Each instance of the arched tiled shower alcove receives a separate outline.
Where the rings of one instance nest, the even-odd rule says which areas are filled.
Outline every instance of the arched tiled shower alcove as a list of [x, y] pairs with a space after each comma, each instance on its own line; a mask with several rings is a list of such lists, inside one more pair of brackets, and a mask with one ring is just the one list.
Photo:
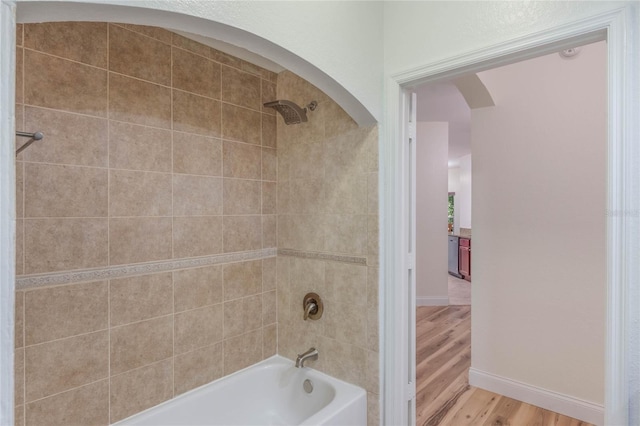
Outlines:
[[[313, 334], [306, 334], [307, 338], [315, 337], [323, 343], [327, 347], [326, 354], [333, 353], [332, 357], [327, 356], [323, 366], [318, 365], [318, 368], [324, 368], [331, 373], [346, 380], [354, 382], [370, 390], [371, 394], [369, 398], [372, 412], [370, 417], [372, 422], [376, 422], [376, 417], [374, 413], [377, 409], [377, 392], [378, 388], [377, 373], [378, 356], [377, 341], [377, 331], [378, 327], [377, 314], [377, 238], [372, 235], [368, 238], [368, 232], [377, 233], [377, 157], [375, 154], [377, 143], [377, 132], [375, 127], [363, 128], [359, 128], [340, 107], [327, 96], [319, 90], [300, 78], [289, 72], [282, 73], [284, 83], [277, 91], [276, 96], [289, 98], [301, 104], [308, 97], [312, 97], [317, 98], [320, 104], [319, 109], [310, 119], [311, 123], [307, 128], [297, 127], [284, 127], [278, 122], [278, 140], [283, 143], [278, 147], [284, 162], [289, 165], [287, 174], [283, 174], [282, 179], [275, 179], [271, 173], [273, 172], [273, 163], [268, 160], [272, 158], [275, 148], [269, 145], [272, 141], [273, 134], [266, 136], [262, 127], [261, 143], [257, 144], [251, 137], [256, 135], [250, 134], [233, 134], [233, 132], [225, 135], [223, 127], [223, 134], [219, 136], [222, 141], [224, 151], [227, 145], [232, 146], [236, 145], [240, 146], [234, 139], [241, 139], [239, 142], [243, 148], [247, 148], [250, 152], [257, 149], [253, 145], [262, 145], [256, 150], [261, 151], [261, 156], [262, 168], [260, 177], [251, 175], [234, 176], [236, 175], [223, 176], [223, 181], [230, 177], [229, 181], [244, 179], [248, 182], [239, 183], [241, 186], [245, 184], [255, 187], [257, 192], [259, 187], [259, 191], [262, 196], [261, 204], [263, 209], [259, 212], [253, 210], [248, 213], [255, 213], [254, 216], [262, 213], [262, 220], [276, 220], [283, 223], [283, 228], [288, 228], [289, 223], [294, 231], [288, 233], [282, 244], [278, 244], [276, 248], [281, 248], [297, 250], [299, 255], [304, 255], [304, 251], [323, 252], [324, 257], [320, 256], [315, 259], [296, 259], [296, 253], [289, 252], [288, 258], [283, 261], [283, 266], [288, 272], [285, 274], [290, 278], [279, 284], [284, 288], [293, 292], [289, 295], [283, 291], [283, 300], [279, 301], [279, 305], [283, 307], [283, 311], [279, 311], [278, 316], [286, 319], [294, 317], [298, 303], [296, 303], [294, 294], [302, 289], [298, 284], [293, 282], [294, 278], [307, 278], [307, 272], [311, 271], [313, 276], [320, 279], [308, 281], [305, 285], [320, 286], [324, 288], [328, 295], [328, 300], [332, 299], [336, 302], [346, 303], [346, 300], [350, 300], [357, 304], [361, 304], [362, 310], [358, 311], [363, 315], [355, 318], [345, 317], [347, 309], [334, 310], [334, 315], [327, 318], [332, 321], [332, 325], [314, 330]], [[116, 287], [131, 287], [132, 282], [126, 283], [127, 277], [118, 281], [114, 279], [109, 284], [101, 283], [95, 284], [95, 280], [89, 280], [90, 284], [79, 283], [65, 289], [61, 290], [64, 286], [47, 288], [31, 291], [22, 285], [21, 289], [26, 291], [18, 298], [18, 304], [22, 304], [25, 315], [24, 320], [33, 324], [34, 319], [33, 315], [29, 320], [29, 303], [33, 306], [37, 306], [37, 300], [41, 295], [48, 301], [54, 301], [59, 294], [53, 294], [59, 291], [64, 291], [69, 290], [92, 293], [98, 295], [106, 289], [107, 289], [109, 300], [117, 294]], [[161, 322], [169, 322], [169, 316], [164, 316], [158, 317], [156, 312], [153, 318], [124, 318], [117, 319], [119, 314], [113, 310], [115, 305], [111, 305], [109, 309], [109, 322], [110, 332], [115, 331], [115, 335], [111, 336], [113, 342], [119, 339], [118, 334], [125, 332], [125, 328], [130, 328], [129, 332], [134, 329], [129, 326], [140, 327], [151, 326], [151, 322], [157, 323], [153, 326], [155, 332], [162, 333], [160, 329], [168, 330], [173, 329], [175, 333], [181, 334], [178, 323], [182, 320], [179, 317], [185, 318], [185, 314], [179, 312], [174, 304], [174, 320], [173, 326], [162, 325]], [[119, 362], [109, 362], [111, 373], [122, 372], [121, 376], [110, 374], [110, 404], [117, 406], [119, 402], [121, 403], [122, 394], [118, 395], [117, 388], [125, 385], [126, 379], [125, 374], [129, 371], [136, 371], [141, 374], [157, 374], [162, 377], [162, 369], [164, 361], [162, 359], [152, 362], [153, 368], [149, 367], [149, 364], [130, 369], [133, 364], [126, 362], [123, 364]], [[73, 396], [73, 394], [79, 387], [75, 387], [70, 389], [66, 386], [60, 388], [55, 386], [55, 384], [49, 383], [54, 388], [46, 389], [40, 388], [39, 391], [37, 385], [32, 382], [37, 379], [38, 375], [25, 374], [25, 387], [23, 391], [25, 398], [21, 401], [23, 408], [29, 405], [36, 404], [40, 400], [40, 409], [46, 406], [46, 398], [61, 398]], [[17, 362], [18, 369], [23, 368], [29, 369], [29, 362], [32, 366], [40, 364], [37, 361], [38, 355], [36, 345], [56, 345], [62, 343], [60, 339], [66, 339], [67, 337], [49, 335], [49, 336], [38, 335], [42, 330], [37, 331], [38, 327], [33, 328], [25, 323], [23, 335], [25, 339], [22, 343], [23, 345], [24, 363], [21, 367]], [[273, 196], [274, 188], [276, 183], [288, 188], [295, 192], [299, 200], [290, 202], [288, 206], [293, 206], [289, 211], [276, 215], [274, 209], [274, 201], [271, 197], [271, 203], [267, 208], [272, 210], [265, 211], [265, 194], [269, 193]], [[265, 287], [265, 275], [274, 273], [274, 266], [272, 262], [268, 267], [263, 263], [261, 267], [257, 268], [255, 263], [247, 261], [240, 275], [244, 274], [253, 275], [258, 274], [257, 270], [261, 269], [259, 273], [262, 277], [262, 289], [259, 294], [261, 301], [263, 307], [273, 302], [274, 294], [273, 287]], [[257, 338], [254, 343], [258, 341], [263, 342], [267, 341], [266, 335], [272, 332], [272, 328], [267, 322], [273, 321], [273, 311], [263, 311], [262, 326], [260, 330], [262, 334], [259, 338], [255, 330], [246, 332], [251, 327], [238, 329], [230, 328], [227, 336], [226, 327], [223, 332], [225, 340], [235, 338], [237, 333], [241, 333], [242, 336], [251, 335]], [[222, 313], [226, 320], [228, 314], [230, 319], [237, 311], [231, 309], [227, 310], [223, 305], [227, 303], [240, 303], [242, 304], [251, 302], [250, 298], [258, 297], [258, 294], [249, 293], [238, 294], [238, 300], [231, 297], [228, 301], [225, 294], [223, 301], [220, 302], [221, 306], [217, 309], [211, 309], [211, 312], [204, 312], [208, 307], [202, 307], [204, 314], [208, 313], [214, 316], [218, 316]], [[309, 195], [318, 195], [316, 191], [319, 185], [326, 189], [323, 193], [328, 205], [335, 210], [323, 211], [321, 216], [313, 215], [306, 203], [310, 200]], [[124, 174], [148, 175], [152, 172], [159, 172], [156, 170], [139, 170], [141, 166], [124, 166], [112, 168], [108, 166], [106, 171], [114, 183], [125, 178]], [[262, 81], [260, 84], [268, 86], [274, 77], [269, 73], [262, 73], [256, 74], [256, 70], [249, 67], [246, 75], [241, 73], [247, 71], [242, 65], [238, 67], [222, 65], [226, 73], [230, 75], [239, 73], [248, 78], [258, 79]], [[243, 104], [243, 100], [233, 100], [229, 98], [222, 99], [223, 119], [224, 121], [224, 109], [234, 105], [244, 108], [248, 108], [249, 111], [262, 116], [264, 125], [265, 119], [271, 117], [276, 118], [267, 112], [260, 110], [259, 98], [257, 104], [255, 98], [249, 106]], [[30, 161], [23, 161], [24, 169], [31, 168], [31, 172], [44, 168], [51, 169], [73, 169], [76, 165], [63, 161], [59, 164], [55, 165], [52, 164], [46, 165], [41, 164], [47, 162], [46, 159], [40, 164], [34, 156]], [[144, 283], [132, 284], [141, 288], [147, 288], [152, 287], [167, 290], [168, 282], [163, 283], [162, 274], [157, 274], [148, 274], [148, 281]], [[294, 342], [295, 336], [299, 335], [300, 328], [293, 323], [289, 324], [285, 323], [281, 328], [283, 331], [282, 338], [282, 342]], [[197, 126], [189, 128], [176, 128], [175, 114], [172, 120], [174, 127], [170, 130], [185, 133], [191, 133], [206, 137], [211, 137], [215, 138], [216, 135], [207, 134], [200, 134], [207, 130], [212, 130], [207, 128]], [[193, 352], [186, 349], [189, 344], [184, 342], [179, 342], [174, 339], [174, 349], [175, 361], [180, 356], [192, 354], [197, 350], [204, 348], [196, 347]], [[134, 27], [130, 27], [112, 24], [107, 24], [113, 28], [113, 36], [128, 31], [135, 33], [144, 35], [142, 30], [135, 30]], [[222, 274], [222, 282], [232, 281], [235, 273], [232, 267], [223, 266], [222, 270], [214, 271], [215, 274]], [[154, 122], [152, 123], [129, 123], [131, 124], [147, 126], [146, 131], [154, 127], [153, 131], [161, 132], [162, 128], [167, 126], [161, 122]], [[342, 282], [353, 282], [353, 288], [348, 288], [342, 289], [335, 286], [331, 287], [327, 284], [330, 279]], [[316, 231], [314, 235], [317, 238], [310, 240], [297, 238], [311, 229], [315, 225]], [[101, 333], [100, 326], [97, 331], [94, 326], [91, 331], [86, 333], [82, 338], [91, 339], [100, 339], [101, 337], [91, 333]], [[125, 414], [132, 414], [131, 407], [130, 407], [118, 413], [112, 411], [112, 421], [122, 417]], [[329, 240], [324, 234], [319, 240], [317, 230], [319, 229], [324, 232], [330, 229], [336, 237]], [[219, 182], [224, 192], [234, 192], [234, 188], [234, 184], [227, 185], [224, 181]], [[292, 351], [299, 351], [300, 349], [296, 346], [283, 344], [282, 350], [288, 353]], [[308, 173], [312, 173], [317, 179], [315, 185], [308, 185], [306, 178]], [[136, 75], [129, 76], [144, 81], [149, 79], [154, 80], [157, 76]], [[171, 48], [182, 54], [189, 50], [179, 46], [175, 46], [176, 42], [172, 41]], [[31, 48], [27, 49], [24, 46], [23, 49], [30, 51], [29, 55], [33, 58], [44, 53]], [[207, 350], [215, 352], [217, 350], [225, 351], [224, 346], [216, 348], [216, 344], [207, 346]], [[193, 88], [187, 90], [174, 87], [172, 82], [171, 89], [181, 90], [178, 93], [197, 91]], [[112, 347], [110, 356], [112, 361], [120, 358]], [[97, 391], [100, 386], [97, 382], [86, 383], [81, 386], [95, 386]], [[187, 257], [205, 254], [200, 252], [192, 253], [187, 250], [185, 256]], [[180, 392], [177, 382], [173, 382], [173, 393], [176, 394]], [[176, 188], [176, 173], [181, 174], [179, 171], [173, 170], [173, 187]], [[274, 249], [275, 244], [272, 239], [272, 244], [260, 246], [264, 249]], [[21, 412], [27, 415], [27, 421], [29, 417], [29, 411], [33, 416], [36, 411], [26, 409]], [[231, 206], [232, 209], [236, 207], [242, 210], [234, 213], [243, 214], [245, 206]], [[340, 257], [337, 262], [330, 258], [325, 257], [327, 254]], [[123, 76], [114, 76], [114, 82], [117, 86], [117, 80], [124, 80]], [[353, 234], [354, 231], [361, 237], [351, 239], [347, 237]], [[312, 142], [302, 144], [302, 150], [297, 143], [299, 141], [307, 141], [307, 139]], [[95, 403], [105, 399], [97, 398], [89, 398], [91, 402]], [[119, 127], [123, 127], [122, 123], [108, 124], [114, 128]], [[32, 273], [47, 272], [36, 268], [29, 271]], [[174, 217], [177, 209], [180, 204], [173, 203]], [[129, 118], [121, 120], [114, 116], [116, 122], [118, 121], [131, 122]], [[48, 412], [45, 410], [42, 414], [49, 416], [54, 415], [54, 412]], [[35, 111], [38, 106], [34, 105], [28, 107], [24, 104], [24, 108], [30, 108]], [[353, 254], [351, 260], [344, 257], [343, 254]], [[350, 324], [351, 327], [342, 329], [341, 324]], [[240, 246], [239, 250], [231, 249], [224, 251], [236, 252], [244, 248]], [[112, 258], [114, 265], [119, 263], [117, 257]], [[110, 206], [108, 211], [117, 210], [116, 206]], [[179, 286], [174, 273], [174, 286]], [[119, 191], [113, 191], [109, 190], [109, 194], [115, 195]], [[177, 123], [181, 126], [190, 124], [189, 122]], [[173, 102], [180, 102], [174, 93], [174, 98]], [[25, 151], [28, 156], [34, 155], [35, 151], [29, 153]], [[291, 313], [287, 312], [287, 306], [291, 306]], [[144, 314], [143, 310], [138, 310], [136, 314]], [[263, 354], [269, 353], [267, 349], [263, 348]], [[122, 169], [137, 169], [135, 170], [128, 170], [125, 174]], [[100, 342], [96, 341], [92, 342], [100, 347]], [[268, 285], [275, 286], [276, 284], [271, 281]], [[175, 253], [174, 258], [183, 256]], [[191, 174], [199, 175], [199, 172], [191, 172]], [[224, 367], [224, 374], [228, 373], [226, 367]], [[174, 148], [177, 141], [174, 135]], [[134, 398], [128, 398], [126, 399], [135, 402]], [[33, 216], [34, 222], [40, 220]], [[208, 58], [216, 62], [217, 58]], [[144, 200], [140, 198], [140, 202], [144, 205]], [[149, 259], [137, 259], [141, 262]], [[202, 309], [198, 307], [193, 309], [193, 311]], [[172, 391], [167, 391], [168, 393], [163, 396], [166, 397]], [[267, 160], [267, 167], [265, 170], [265, 160]], [[332, 362], [332, 360], [342, 360], [339, 362]], [[32, 195], [40, 190], [35, 189]], [[319, 223], [315, 222], [316, 219], [321, 219]], [[183, 346], [176, 351], [175, 347]], [[253, 207], [257, 206], [254, 199]], [[265, 320], [265, 314], [270, 318]], [[313, 163], [317, 163], [320, 158], [320, 165]], [[348, 263], [355, 258], [351, 265]], [[325, 164], [325, 157], [329, 162]], [[51, 340], [52, 337], [58, 340], [55, 341]], [[81, 395], [76, 392], [75, 397]], [[177, 195], [174, 189], [173, 196]], [[110, 118], [111, 111], [107, 114]], [[41, 365], [46, 367], [46, 362]], [[32, 178], [30, 182], [36, 182]], [[266, 237], [263, 236], [263, 244]], [[173, 250], [177, 250], [175, 244]], [[71, 337], [77, 339], [77, 335]], [[138, 354], [144, 357], [148, 355]], [[249, 76], [252, 72], [254, 77]], [[241, 320], [246, 322], [245, 317]], [[97, 25], [108, 25], [95, 23]], [[49, 67], [43, 67], [40, 69], [45, 69]], [[234, 211], [230, 210], [232, 216]], [[136, 34], [129, 34], [130, 37]], [[174, 40], [181, 40], [179, 37]], [[242, 189], [237, 186], [235, 189]], [[115, 72], [115, 74], [120, 74], [120, 72]], [[34, 84], [32, 79], [30, 84]], [[60, 111], [61, 115], [65, 111]], [[208, 180], [212, 176], [207, 176]], [[183, 179], [183, 177], [177, 177], [179, 179]], [[156, 182], [161, 186], [161, 182]], [[265, 230], [263, 221], [263, 231]], [[369, 292], [372, 297], [368, 297]], [[363, 298], [363, 294], [368, 296]], [[78, 333], [76, 329], [73, 333]], [[227, 172], [222, 171], [223, 175]], [[371, 271], [368, 266], [370, 263]], [[124, 338], [122, 341], [129, 340]], [[264, 142], [268, 139], [270, 142]], [[88, 330], [82, 330], [83, 333]], [[152, 381], [152, 378], [146, 378]], [[101, 390], [104, 391], [104, 385]], [[258, 184], [254, 183], [259, 180]], [[55, 58], [57, 62], [59, 58]], [[110, 157], [108, 161], [112, 161]], [[173, 219], [175, 224], [175, 216]], [[346, 291], [343, 295], [342, 291]], [[228, 347], [232, 348], [232, 344]], [[28, 346], [32, 346], [31, 350]], [[150, 357], [145, 363], [151, 359]], [[353, 365], [349, 364], [350, 361]], [[66, 213], [60, 213], [66, 215]]]

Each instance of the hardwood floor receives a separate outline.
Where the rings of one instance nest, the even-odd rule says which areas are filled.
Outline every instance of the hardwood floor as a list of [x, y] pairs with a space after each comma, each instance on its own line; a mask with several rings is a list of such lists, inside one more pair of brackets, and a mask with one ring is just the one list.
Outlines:
[[471, 359], [471, 306], [445, 306], [443, 307], [418, 307], [416, 316], [417, 322], [417, 352], [416, 356], [417, 374], [416, 424], [420, 426], [462, 426], [466, 425], [519, 426], [593, 426], [587, 423], [468, 385], [468, 371]]

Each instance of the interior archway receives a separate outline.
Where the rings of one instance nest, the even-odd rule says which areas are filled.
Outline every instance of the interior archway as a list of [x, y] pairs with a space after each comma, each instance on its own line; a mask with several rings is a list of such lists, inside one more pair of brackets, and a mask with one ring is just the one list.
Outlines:
[[[17, 23], [28, 23], [74, 21], [90, 21], [113, 22], [153, 26], [195, 34], [224, 42], [247, 50], [278, 64], [305, 79], [320, 89], [334, 100], [361, 126], [374, 124], [378, 121], [371, 112], [349, 91], [331, 76], [313, 64], [283, 47], [253, 32], [218, 21], [189, 14], [160, 9], [162, 5], [144, 7], [114, 2], [95, 3], [81, 2], [29, 1], [17, 1]], [[221, 10], [219, 16], [225, 17]], [[211, 5], [211, 9], [215, 10], [215, 6]], [[232, 16], [237, 20], [238, 16]]]

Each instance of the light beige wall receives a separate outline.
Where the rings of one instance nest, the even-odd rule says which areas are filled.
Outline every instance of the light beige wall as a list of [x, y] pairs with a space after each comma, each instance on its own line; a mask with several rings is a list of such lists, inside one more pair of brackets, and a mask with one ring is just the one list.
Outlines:
[[416, 302], [417, 306], [426, 305], [448, 305], [448, 251], [447, 228], [448, 160], [449, 124], [445, 122], [417, 122], [416, 161]]
[[605, 208], [606, 198], [606, 43], [584, 46], [577, 58], [563, 59], [555, 54], [485, 72], [480, 75], [496, 102], [496, 107], [472, 110], [473, 188], [473, 268], [472, 367], [479, 370], [598, 404], [604, 403], [606, 248]]
[[[368, 393], [369, 425], [379, 425], [378, 340], [378, 190], [377, 127], [360, 128], [338, 105], [316, 88], [290, 72], [283, 72], [278, 75], [278, 98], [291, 100], [302, 106], [317, 99], [318, 109], [308, 113], [308, 123], [288, 126], [278, 117], [278, 295], [278, 353], [292, 359], [312, 346], [320, 352], [319, 360], [308, 364], [337, 378], [365, 387]], [[302, 300], [307, 291], [318, 293], [324, 301], [324, 316], [316, 321], [303, 321]], [[289, 256], [282, 255], [283, 248], [291, 250]]]
[[[262, 110], [262, 101], [276, 96], [276, 75], [162, 29], [99, 23], [18, 25], [16, 115], [17, 130], [44, 131], [45, 139], [32, 145], [17, 158], [18, 239], [16, 273], [25, 276], [248, 251], [276, 246], [276, 118], [273, 110]], [[16, 424], [63, 424], [108, 424], [276, 353], [276, 262], [273, 258], [187, 269], [124, 278], [31, 289], [16, 293]]]

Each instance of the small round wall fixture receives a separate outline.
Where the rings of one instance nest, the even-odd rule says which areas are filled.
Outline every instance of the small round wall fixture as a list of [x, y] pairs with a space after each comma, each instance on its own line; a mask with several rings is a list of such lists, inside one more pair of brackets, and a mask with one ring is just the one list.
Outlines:
[[559, 55], [563, 58], [570, 58], [574, 57], [578, 55], [581, 49], [580, 47], [574, 47], [576, 48], [571, 48], [563, 50], [564, 51], [559, 52]]

